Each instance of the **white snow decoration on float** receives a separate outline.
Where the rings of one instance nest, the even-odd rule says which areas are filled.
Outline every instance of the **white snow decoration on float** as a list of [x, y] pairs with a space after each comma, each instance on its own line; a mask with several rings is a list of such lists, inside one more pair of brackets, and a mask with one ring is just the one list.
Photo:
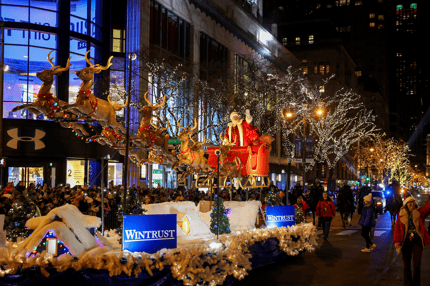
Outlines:
[[[27, 221], [26, 227], [35, 230], [25, 241], [20, 244], [14, 252], [17, 253], [25, 253], [27, 257], [35, 254], [44, 250], [55, 256], [59, 256], [63, 254], [67, 254], [79, 256], [91, 249], [101, 246], [111, 247], [106, 240], [102, 238], [103, 244], [99, 239], [95, 233], [102, 222], [100, 218], [93, 216], [83, 215], [76, 206], [68, 204], [54, 209], [45, 216], [33, 218]], [[54, 240], [57, 245], [56, 250], [54, 244]], [[64, 251], [66, 247], [68, 251]]]
[[[256, 221], [261, 203], [260, 201], [247, 201], [243, 202], [233, 201], [224, 201], [224, 205], [226, 209], [230, 208], [233, 214], [229, 217], [230, 229], [232, 231], [242, 231], [249, 230], [255, 228]], [[198, 212], [206, 224], [210, 225], [210, 221], [211, 219], [210, 215], [212, 211], [211, 210], [207, 212]], [[197, 209], [200, 209], [199, 205]], [[220, 214], [221, 217], [224, 214]]]
[[214, 236], [211, 232], [208, 224], [202, 219], [197, 210], [195, 203], [187, 201], [185, 202], [169, 202], [154, 204], [145, 205], [144, 208], [147, 209], [146, 215], [155, 214], [177, 214], [177, 221], [183, 225], [183, 221], [186, 217], [189, 223], [189, 232], [187, 235], [178, 223], [177, 228], [177, 233], [178, 239], [192, 239], [196, 237], [206, 236], [207, 235]]

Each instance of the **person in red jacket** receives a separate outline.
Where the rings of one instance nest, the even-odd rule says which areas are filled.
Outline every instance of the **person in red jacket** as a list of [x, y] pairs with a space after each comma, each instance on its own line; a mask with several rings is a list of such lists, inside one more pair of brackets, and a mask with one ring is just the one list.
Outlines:
[[304, 201], [302, 196], [299, 196], [297, 199], [297, 203], [293, 205], [295, 206], [293, 207], [301, 206], [304, 216], [306, 213], [306, 211], [309, 207], [306, 202], [307, 201]]
[[320, 200], [317, 205], [316, 210], [316, 215], [320, 217], [319, 218], [321, 221], [323, 229], [323, 235], [324, 233], [323, 239], [326, 240], [328, 239], [328, 236], [332, 219], [335, 215], [336, 214], [335, 210], [335, 206], [333, 202], [328, 196], [327, 192], [323, 192], [323, 200]]
[[[425, 227], [424, 221], [430, 214], [430, 201], [420, 208], [419, 209], [413, 197], [409, 195], [403, 202], [403, 206], [400, 210], [395, 226], [393, 236], [393, 242], [398, 253], [402, 252], [402, 258], [404, 266], [404, 285], [420, 285], [420, 271], [423, 248], [430, 244], [430, 236]], [[414, 270], [413, 277], [411, 271], [411, 263], [412, 257]]]

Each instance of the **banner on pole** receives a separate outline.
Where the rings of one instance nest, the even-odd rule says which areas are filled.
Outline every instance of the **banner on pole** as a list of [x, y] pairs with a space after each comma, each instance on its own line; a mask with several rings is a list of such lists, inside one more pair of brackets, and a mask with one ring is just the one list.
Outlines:
[[122, 241], [123, 251], [154, 253], [164, 248], [177, 248], [177, 214], [155, 214], [153, 215], [125, 215], [123, 221], [123, 234]]
[[294, 206], [276, 206], [272, 207], [266, 207], [266, 216], [267, 226], [268, 228], [279, 227], [285, 227], [295, 225], [295, 217]]
[[302, 162], [303, 146], [302, 138], [298, 136], [296, 136], [295, 141], [295, 151], [294, 160], [296, 163], [300, 163]]

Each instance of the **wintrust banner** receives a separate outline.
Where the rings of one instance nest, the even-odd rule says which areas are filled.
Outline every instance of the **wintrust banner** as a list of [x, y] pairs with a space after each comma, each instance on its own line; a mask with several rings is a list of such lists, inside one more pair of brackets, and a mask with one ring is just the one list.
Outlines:
[[295, 217], [294, 206], [275, 206], [273, 207], [266, 207], [266, 216], [267, 226], [268, 228], [279, 227], [283, 227], [291, 226], [295, 224]]
[[122, 238], [123, 249], [132, 252], [141, 252], [154, 253], [164, 248], [177, 248], [177, 236], [176, 229], [177, 219], [176, 214], [170, 214], [164, 215], [156, 214], [154, 215], [128, 215], [124, 216], [123, 225], [123, 240]]

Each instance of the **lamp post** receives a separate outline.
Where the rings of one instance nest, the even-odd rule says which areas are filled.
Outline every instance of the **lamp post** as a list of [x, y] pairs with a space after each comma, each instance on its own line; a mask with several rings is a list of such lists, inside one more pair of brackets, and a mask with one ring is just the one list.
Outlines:
[[[311, 115], [306, 116], [299, 122], [297, 123], [295, 127], [290, 130], [294, 131], [299, 125], [303, 123], [303, 132], [302, 147], [303, 151], [302, 155], [303, 181], [303, 188], [304, 194], [306, 191], [306, 158], [307, 148], [306, 144], [307, 124], [307, 120], [308, 120], [310, 116], [312, 116], [312, 112]], [[281, 112], [281, 118], [282, 116], [284, 122], [294, 117], [294, 114], [288, 107]], [[321, 117], [324, 113], [323, 107], [324, 103], [320, 102], [318, 108], [315, 112], [317, 117]], [[287, 169], [287, 182], [289, 188], [290, 165], [291, 167], [290, 162]], [[306, 110], [308, 109], [308, 105], [307, 104], [303, 104], [302, 108]]]
[[123, 200], [123, 216], [126, 215], [126, 199], [128, 178], [129, 154], [129, 144], [130, 122], [130, 110], [131, 84], [131, 80], [132, 62], [137, 58], [136, 54], [130, 52], [129, 56], [130, 62], [129, 66], [128, 89], [128, 96], [129, 100], [127, 102], [126, 128], [125, 149], [125, 155], [123, 167], [123, 183], [124, 187]]

